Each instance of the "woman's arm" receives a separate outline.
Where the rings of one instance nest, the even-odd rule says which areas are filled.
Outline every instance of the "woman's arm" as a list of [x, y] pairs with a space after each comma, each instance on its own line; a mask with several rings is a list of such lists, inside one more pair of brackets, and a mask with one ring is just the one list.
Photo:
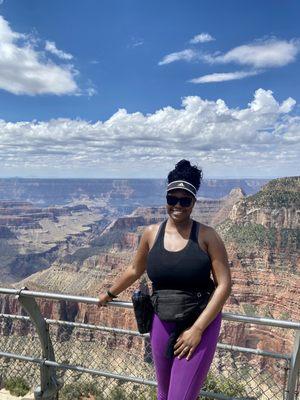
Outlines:
[[214, 319], [222, 308], [230, 294], [232, 285], [231, 276], [227, 253], [223, 242], [219, 235], [212, 227], [208, 227], [205, 238], [208, 248], [208, 252], [212, 262], [212, 271], [215, 282], [217, 286], [206, 307], [194, 323], [192, 327], [203, 332], [206, 328]]
[[[149, 236], [150, 228], [148, 225], [144, 230], [139, 243], [138, 248], [134, 257], [133, 262], [122, 274], [116, 281], [109, 289], [112, 294], [118, 295], [133, 284], [137, 279], [139, 279], [146, 269], [146, 265], [149, 248]], [[99, 296], [99, 302], [111, 300], [112, 299], [106, 294], [108, 293], [104, 293]]]

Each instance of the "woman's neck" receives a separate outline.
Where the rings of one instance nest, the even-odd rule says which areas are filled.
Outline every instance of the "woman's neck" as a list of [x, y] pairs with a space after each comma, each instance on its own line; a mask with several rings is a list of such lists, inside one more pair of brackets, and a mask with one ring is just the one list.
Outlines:
[[193, 221], [190, 217], [184, 220], [180, 221], [175, 221], [171, 218], [169, 216], [168, 221], [168, 226], [171, 228], [173, 228], [180, 232], [180, 231], [184, 231], [188, 229], [191, 225], [193, 222]]

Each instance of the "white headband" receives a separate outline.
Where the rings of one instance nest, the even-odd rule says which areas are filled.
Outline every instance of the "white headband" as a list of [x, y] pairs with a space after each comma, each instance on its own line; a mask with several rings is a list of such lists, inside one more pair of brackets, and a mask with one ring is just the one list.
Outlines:
[[197, 191], [195, 187], [195, 186], [188, 182], [183, 180], [175, 180], [177, 181], [170, 182], [167, 187], [167, 192], [174, 189], [181, 189], [189, 191], [191, 193], [196, 197], [196, 193]]

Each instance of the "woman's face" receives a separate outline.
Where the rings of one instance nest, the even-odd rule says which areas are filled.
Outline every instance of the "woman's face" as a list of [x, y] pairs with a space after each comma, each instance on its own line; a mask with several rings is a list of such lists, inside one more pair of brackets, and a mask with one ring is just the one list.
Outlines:
[[185, 220], [189, 218], [192, 211], [195, 203], [196, 201], [195, 197], [190, 193], [187, 191], [179, 189], [175, 189], [168, 192], [168, 194], [178, 198], [187, 197], [188, 197], [192, 199], [192, 204], [188, 207], [182, 207], [179, 202], [173, 206], [171, 206], [166, 203], [166, 207], [168, 215], [175, 221], [181, 221]]

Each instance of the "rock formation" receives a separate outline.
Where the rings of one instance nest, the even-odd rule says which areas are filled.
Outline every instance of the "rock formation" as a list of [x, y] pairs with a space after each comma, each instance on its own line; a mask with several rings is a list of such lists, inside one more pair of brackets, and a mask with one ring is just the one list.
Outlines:
[[[228, 255], [233, 284], [232, 293], [222, 311], [235, 313], [298, 321], [300, 317], [299, 296], [299, 264], [300, 177], [273, 179], [265, 185], [255, 194], [247, 196], [241, 188], [233, 189], [229, 195], [217, 200], [198, 199], [192, 217], [215, 228], [224, 241]], [[78, 243], [70, 238], [70, 244], [51, 265], [17, 282], [11, 283], [11, 287], [19, 288], [26, 285], [29, 289], [90, 296], [95, 297], [110, 287], [115, 280], [131, 263], [139, 242], [140, 236], [147, 225], [157, 223], [166, 218], [165, 206], [145, 207], [139, 206], [130, 214], [106, 221], [102, 229], [91, 228], [90, 235]], [[95, 306], [81, 303], [74, 306], [68, 303], [43, 300], [39, 302], [45, 317], [100, 324], [136, 330], [136, 324], [131, 310], [113, 307], [104, 307], [100, 309]], [[288, 353], [292, 350], [293, 332], [288, 330], [246, 323], [233, 323], [223, 320], [220, 342], [242, 346]], [[15, 314], [21, 312], [16, 300], [3, 295], [0, 300], [2, 312]], [[142, 278], [121, 294], [120, 299], [130, 302], [133, 289], [150, 284], [146, 272]], [[8, 228], [1, 233], [14, 241], [13, 232]], [[263, 360], [260, 367], [272, 369], [271, 362]], [[9, 334], [11, 328], [6, 326], [1, 334]], [[128, 342], [124, 342], [124, 346], [129, 346]]]

